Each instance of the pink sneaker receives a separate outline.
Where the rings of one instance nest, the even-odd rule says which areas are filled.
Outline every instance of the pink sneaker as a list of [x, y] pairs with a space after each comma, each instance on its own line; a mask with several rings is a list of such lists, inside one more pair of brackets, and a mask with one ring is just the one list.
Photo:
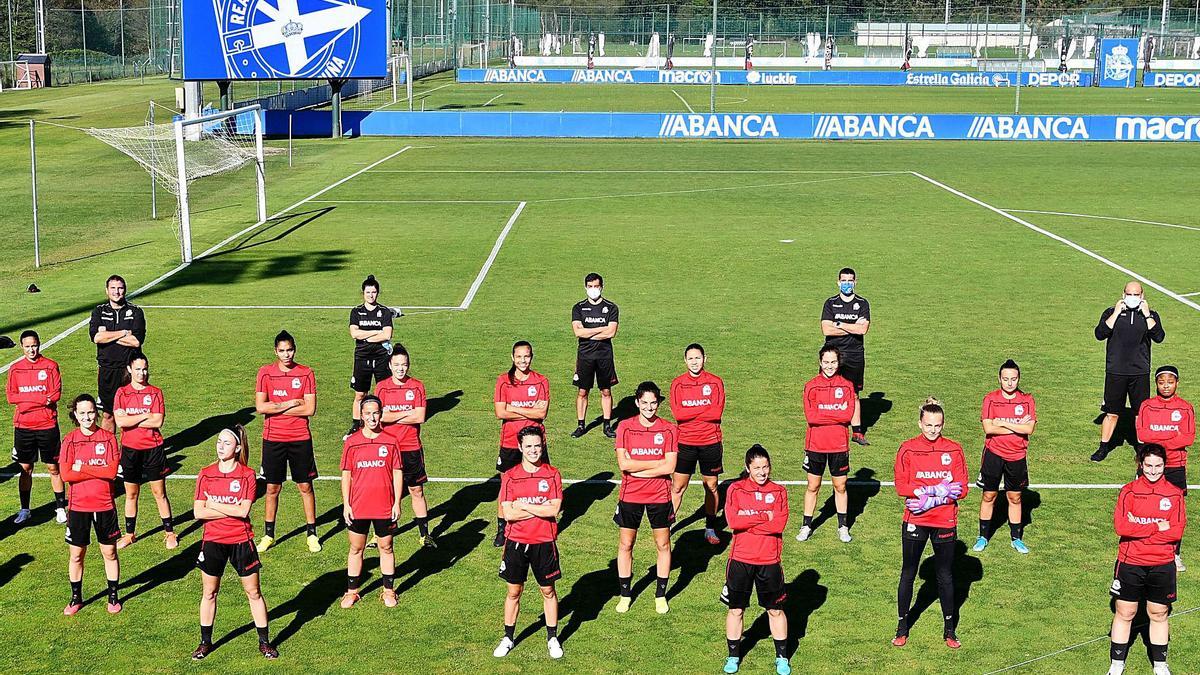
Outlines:
[[63, 614], [66, 616], [72, 616], [76, 614], [83, 606], [82, 602], [71, 601], [64, 607]]

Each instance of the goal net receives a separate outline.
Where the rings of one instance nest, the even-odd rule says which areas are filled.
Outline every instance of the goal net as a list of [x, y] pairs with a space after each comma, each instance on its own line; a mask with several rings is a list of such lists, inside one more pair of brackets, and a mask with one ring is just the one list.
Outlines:
[[84, 130], [90, 135], [129, 156], [150, 172], [156, 182], [177, 196], [178, 235], [183, 262], [190, 263], [193, 259], [188, 185], [192, 182], [207, 177], [234, 171], [250, 163], [255, 164], [258, 223], [266, 221], [265, 175], [262, 112], [259, 105], [253, 105], [228, 111], [205, 114], [191, 119], [179, 118], [167, 123], [147, 122], [144, 126]]

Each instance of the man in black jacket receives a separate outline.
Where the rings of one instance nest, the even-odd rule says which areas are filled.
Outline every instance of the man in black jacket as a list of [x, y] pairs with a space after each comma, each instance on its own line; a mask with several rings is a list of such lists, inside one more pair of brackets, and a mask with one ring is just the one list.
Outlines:
[[1166, 336], [1158, 313], [1150, 309], [1140, 283], [1132, 281], [1125, 285], [1123, 296], [1113, 306], [1104, 310], [1095, 329], [1096, 340], [1106, 341], [1106, 362], [1103, 413], [1100, 445], [1090, 459], [1095, 462], [1103, 461], [1111, 450], [1111, 442], [1118, 420], [1118, 415], [1124, 407], [1127, 398], [1134, 412], [1150, 397], [1151, 342], [1162, 343]]

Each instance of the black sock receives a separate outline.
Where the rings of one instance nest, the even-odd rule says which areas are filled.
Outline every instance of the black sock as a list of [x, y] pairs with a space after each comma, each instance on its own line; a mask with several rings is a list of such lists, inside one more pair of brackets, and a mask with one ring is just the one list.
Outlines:
[[64, 490], [63, 492], [54, 492], [54, 496], [56, 508], [61, 508], [65, 509], [67, 506], [66, 494]]
[[79, 581], [71, 581], [70, 584], [72, 601], [82, 601], [82, 580]]
[[1014, 523], [1010, 522], [1009, 525], [1010, 531], [1010, 535], [1013, 540], [1022, 539], [1023, 537], [1023, 531], [1024, 527], [1022, 523]]
[[1098, 450], [1107, 451], [1111, 449], [1111, 441], [1100, 441], [1098, 448]]
[[897, 636], [903, 635], [907, 636], [909, 632], [909, 629], [906, 617], [901, 617], [898, 619], [897, 630]]
[[505, 632], [505, 636], [510, 640], [515, 640], [515, 624], [510, 625], [506, 624], [504, 627]]
[[361, 583], [361, 575], [347, 575], [347, 592], [357, 592], [358, 589]]
[[865, 435], [865, 426], [861, 425], [853, 425], [852, 428], [852, 432], [856, 434]]
[[256, 630], [260, 644], [269, 644], [269, 634], [267, 626], [261, 627], [256, 626]]
[[665, 597], [666, 595], [669, 581], [669, 577], [656, 577], [656, 597]]
[[607, 429], [611, 427], [611, 419], [609, 418], [604, 418], [603, 421], [603, 425], [604, 429]]
[[585, 428], [586, 424], [585, 425], [585, 420], [579, 418], [578, 423], [578, 427], [581, 428]]
[[627, 577], [619, 577], [620, 597], [631, 597], [632, 575]]
[[124, 518], [125, 524], [126, 534], [134, 534], [136, 530], [136, 524], [137, 518], [136, 516], [132, 517], [126, 517]]
[[118, 595], [119, 580], [108, 579], [107, 581], [108, 593], [110, 601], [114, 601], [117, 599]]
[[557, 638], [557, 626], [551, 626], [547, 625], [546, 630], [547, 640], [549, 640]]
[[161, 519], [164, 532], [169, 533], [173, 533], [174, 531], [173, 521], [171, 516], [168, 516]]
[[504, 534], [506, 521], [504, 518], [497, 518], [497, 533]]
[[953, 617], [944, 617], [943, 630], [944, 636], [948, 636], [954, 633], [954, 621]]
[[777, 659], [778, 658], [782, 658], [787, 659], [787, 638], [783, 639], [773, 639]]
[[1114, 661], [1125, 661], [1128, 654], [1128, 646], [1127, 644], [1110, 641], [1110, 659]]
[[275, 537], [275, 521], [264, 521], [264, 530], [265, 536], [273, 538]]
[[208, 644], [212, 644], [213, 625], [204, 626], [203, 623], [200, 627], [201, 643]]
[[838, 528], [847, 527], [847, 513], [837, 513]]
[[809, 514], [803, 514], [803, 526], [811, 528], [814, 516]]
[[706, 529], [717, 530], [720, 528], [720, 517], [716, 515], [706, 515], [705, 520]]
[[421, 537], [425, 537], [429, 535], [428, 524], [428, 516], [424, 517], [414, 517], [414, 521], [419, 531]]
[[306, 523], [306, 536], [315, 536], [317, 533], [317, 527], [315, 522], [313, 523]]
[[1152, 663], [1165, 663], [1167, 660], [1168, 644], [1162, 644], [1160, 645], [1151, 643], [1148, 649], [1150, 659]]
[[394, 584], [395, 574], [382, 574], [383, 585], [385, 589], [394, 590]]
[[20, 508], [24, 510], [29, 510], [30, 508], [31, 490], [19, 489], [20, 503]]
[[740, 639], [727, 639], [728, 656], [738, 658], [740, 658]]
[[990, 521], [981, 518], [979, 521], [979, 536], [989, 540], [992, 533]]

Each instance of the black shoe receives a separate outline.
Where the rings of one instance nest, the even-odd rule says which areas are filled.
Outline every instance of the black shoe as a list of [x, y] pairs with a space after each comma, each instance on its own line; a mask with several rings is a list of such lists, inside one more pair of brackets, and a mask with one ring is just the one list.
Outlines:
[[1091, 456], [1091, 462], [1101, 462], [1105, 460], [1108, 455], [1112, 450], [1101, 445]]
[[869, 446], [870, 442], [866, 439], [865, 434], [861, 433], [853, 433], [851, 440], [855, 443], [861, 446]]
[[571, 438], [579, 438], [586, 434], [586, 426], [579, 425], [571, 434]]
[[348, 431], [346, 433], [343, 438], [343, 440], [354, 434], [362, 428], [361, 420], [354, 420]]
[[503, 547], [505, 545], [506, 541], [505, 533], [501, 530], [498, 530], [494, 538], [493, 542], [493, 546], [497, 548]]
[[616, 429], [614, 425], [604, 425], [603, 432], [605, 436], [611, 439], [615, 439], [617, 434], [616, 433]]
[[213, 651], [214, 647], [212, 643], [208, 642], [201, 642], [191, 655], [192, 660], [198, 661], [204, 659]]
[[279, 652], [274, 646], [269, 643], [263, 642], [259, 642], [259, 649], [262, 656], [269, 660], [273, 660], [279, 658]]

